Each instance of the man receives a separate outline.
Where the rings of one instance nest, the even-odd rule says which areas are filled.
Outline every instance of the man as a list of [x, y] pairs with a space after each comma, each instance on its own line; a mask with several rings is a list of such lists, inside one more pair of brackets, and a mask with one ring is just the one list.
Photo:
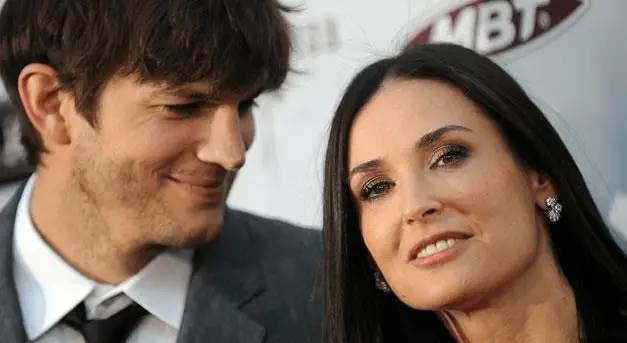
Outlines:
[[257, 94], [278, 88], [287, 76], [290, 46], [288, 28], [276, 0], [230, 1], [206, 0], [7, 0], [0, 15], [0, 71], [10, 98], [20, 109], [28, 158], [37, 169], [0, 215], [0, 335], [2, 343], [147, 342], [155, 343], [232, 342], [318, 342], [316, 305], [313, 301], [314, 279], [320, 246], [317, 232], [227, 209], [224, 201], [237, 170], [242, 167], [254, 130], [251, 112]]
[[25, 176], [32, 173], [33, 169], [28, 164], [25, 157], [25, 153], [20, 143], [19, 130], [14, 109], [8, 100], [2, 100], [0, 103], [0, 210], [5, 204], [20, 184], [19, 180]]

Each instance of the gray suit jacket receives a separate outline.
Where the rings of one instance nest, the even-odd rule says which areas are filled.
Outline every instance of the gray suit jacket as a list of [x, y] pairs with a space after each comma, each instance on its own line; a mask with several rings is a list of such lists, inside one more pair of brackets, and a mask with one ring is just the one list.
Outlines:
[[[220, 237], [207, 246], [197, 249], [194, 256], [194, 272], [190, 283], [185, 310], [177, 343], [289, 343], [293, 342], [320, 343], [320, 313], [317, 294], [314, 290], [321, 246], [319, 231], [299, 228], [279, 221], [265, 219], [242, 212], [228, 210]], [[13, 229], [17, 205], [23, 189], [19, 189], [0, 214], [0, 343], [23, 343], [27, 341], [13, 276]]]

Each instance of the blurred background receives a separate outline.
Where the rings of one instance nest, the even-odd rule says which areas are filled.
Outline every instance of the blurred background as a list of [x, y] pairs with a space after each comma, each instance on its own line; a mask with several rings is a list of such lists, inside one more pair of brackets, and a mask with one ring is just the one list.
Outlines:
[[[256, 111], [257, 136], [247, 160], [247, 164], [238, 177], [229, 200], [231, 206], [259, 214], [319, 228], [321, 221], [322, 162], [330, 120], [343, 89], [358, 70], [372, 60], [391, 55], [408, 44], [417, 44], [434, 41], [447, 41], [462, 44], [492, 57], [517, 78], [556, 126], [580, 167], [601, 211], [623, 248], [627, 248], [627, 169], [627, 113], [627, 44], [624, 37], [627, 33], [627, 0], [499, 0], [477, 1], [451, 0], [298, 0], [289, 0], [286, 4], [299, 6], [302, 10], [289, 16], [294, 27], [295, 49], [292, 66], [300, 73], [292, 73], [281, 91], [263, 96]], [[19, 141], [18, 129], [3, 89], [0, 89], [0, 207], [6, 201], [19, 179], [28, 173]]]

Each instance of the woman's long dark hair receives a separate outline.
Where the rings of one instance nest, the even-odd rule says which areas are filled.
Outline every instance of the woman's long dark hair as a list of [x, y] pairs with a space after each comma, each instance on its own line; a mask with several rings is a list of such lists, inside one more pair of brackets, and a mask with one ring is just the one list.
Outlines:
[[583, 342], [627, 342], [627, 321], [624, 313], [627, 303], [627, 258], [612, 238], [571, 155], [557, 133], [544, 115], [512, 77], [491, 60], [471, 50], [453, 44], [431, 44], [411, 47], [395, 57], [381, 60], [366, 67], [352, 81], [341, 100], [332, 123], [326, 157], [324, 188], [323, 234], [324, 240], [324, 343], [352, 343], [455, 342], [434, 312], [414, 310], [405, 305], [392, 294], [384, 294], [376, 289], [369, 254], [362, 238], [359, 226], [359, 215], [349, 190], [348, 179], [348, 160], [349, 134], [354, 118], [385, 81], [393, 79], [434, 79], [449, 83], [461, 90], [499, 127], [512, 151], [527, 166], [545, 173], [551, 178], [564, 211], [560, 221], [549, 225], [549, 232], [559, 265], [574, 292]]

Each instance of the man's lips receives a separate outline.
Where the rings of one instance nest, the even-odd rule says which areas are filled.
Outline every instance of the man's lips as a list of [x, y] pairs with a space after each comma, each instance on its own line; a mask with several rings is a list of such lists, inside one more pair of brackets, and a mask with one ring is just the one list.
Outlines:
[[180, 183], [186, 184], [192, 186], [206, 188], [217, 188], [221, 187], [224, 183], [225, 179], [224, 178], [208, 180], [193, 180], [189, 179], [172, 177], [167, 177], [171, 180]]
[[188, 180], [171, 177], [167, 178], [189, 191], [204, 198], [214, 199], [222, 197], [226, 188], [224, 179], [216, 180]]

